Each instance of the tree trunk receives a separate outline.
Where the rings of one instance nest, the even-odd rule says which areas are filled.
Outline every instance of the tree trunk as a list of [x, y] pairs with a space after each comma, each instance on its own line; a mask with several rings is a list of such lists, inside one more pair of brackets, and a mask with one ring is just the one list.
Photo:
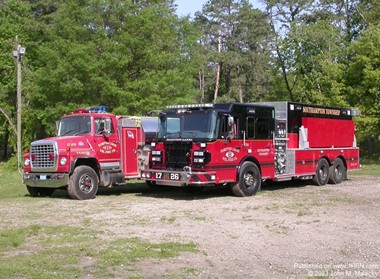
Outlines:
[[[220, 84], [220, 78], [221, 66], [221, 62], [218, 62], [217, 70], [216, 75], [216, 80], [214, 96], [214, 100], [213, 102], [215, 103], [218, 96]], [[221, 51], [221, 37], [219, 34], [218, 41], [218, 53], [222, 52]]]
[[204, 72], [202, 69], [199, 73], [199, 88], [201, 96], [200, 101], [203, 104], [205, 101], [205, 83]]
[[7, 160], [8, 158], [8, 151], [9, 135], [9, 129], [5, 129], [5, 132], [3, 140], [3, 145], [4, 143], [3, 150], [3, 154], [2, 158], [3, 160]]

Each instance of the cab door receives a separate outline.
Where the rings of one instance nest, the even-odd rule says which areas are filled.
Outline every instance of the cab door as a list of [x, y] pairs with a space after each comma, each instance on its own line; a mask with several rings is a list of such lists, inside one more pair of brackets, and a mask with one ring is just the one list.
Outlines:
[[121, 165], [120, 160], [120, 142], [118, 134], [115, 128], [115, 119], [107, 116], [98, 116], [94, 118], [94, 147], [100, 166], [102, 170], [113, 169], [120, 169]]
[[139, 153], [138, 145], [140, 128], [136, 127], [127, 127], [122, 129], [122, 137], [124, 142], [123, 145], [123, 170], [126, 177], [138, 177], [139, 173], [138, 161]]

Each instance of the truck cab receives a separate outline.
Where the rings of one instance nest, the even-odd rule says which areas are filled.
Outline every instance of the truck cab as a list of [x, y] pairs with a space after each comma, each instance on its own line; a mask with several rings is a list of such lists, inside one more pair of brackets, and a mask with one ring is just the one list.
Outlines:
[[196, 104], [172, 106], [168, 106], [166, 111], [160, 114], [159, 130], [158, 135], [153, 143], [149, 169], [143, 171], [142, 176], [149, 184], [175, 186], [193, 190], [200, 189], [204, 187], [230, 185], [236, 195], [243, 196], [253, 195], [261, 188], [261, 176], [269, 177], [274, 175], [274, 148], [273, 143], [274, 107], [253, 104], [227, 103], [225, 104]]
[[[157, 119], [152, 117], [139, 117], [117, 116], [106, 111], [106, 106], [79, 109], [69, 115], [65, 115], [57, 122], [57, 132], [56, 136], [32, 142], [30, 146], [30, 151], [24, 155], [24, 172], [23, 179], [31, 196], [50, 196], [56, 188], [65, 188], [73, 199], [87, 199], [94, 198], [99, 187], [109, 187], [123, 184], [125, 179], [139, 178], [141, 169], [147, 164], [149, 149], [146, 145], [147, 134], [155, 133]], [[145, 122], [154, 124], [144, 127]], [[151, 128], [155, 131], [147, 131]]]

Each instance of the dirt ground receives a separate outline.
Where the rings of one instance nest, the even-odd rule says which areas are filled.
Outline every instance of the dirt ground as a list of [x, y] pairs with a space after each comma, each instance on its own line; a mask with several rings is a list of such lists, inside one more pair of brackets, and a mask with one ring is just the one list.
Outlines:
[[[362, 176], [353, 176], [341, 184], [316, 187], [307, 182], [292, 182], [264, 185], [262, 191], [254, 197], [240, 198], [233, 196], [229, 189], [208, 189], [201, 193], [191, 194], [185, 193], [179, 188], [152, 189], [142, 184], [124, 186], [120, 188], [102, 190], [94, 200], [78, 201], [68, 199], [65, 195], [41, 199], [39, 212], [30, 212], [29, 203], [6, 214], [13, 215], [14, 222], [24, 214], [33, 214], [35, 220], [48, 224], [87, 225], [102, 230], [107, 235], [116, 235], [120, 237], [138, 237], [157, 243], [166, 241], [183, 242], [195, 242], [201, 251], [197, 253], [186, 252], [175, 258], [159, 260], [144, 259], [135, 265], [142, 278], [168, 278], [170, 274], [180, 274], [180, 270], [193, 270], [187, 274], [177, 278], [380, 278], [380, 177]], [[60, 212], [58, 218], [51, 212]], [[127, 272], [121, 277], [128, 278]]]

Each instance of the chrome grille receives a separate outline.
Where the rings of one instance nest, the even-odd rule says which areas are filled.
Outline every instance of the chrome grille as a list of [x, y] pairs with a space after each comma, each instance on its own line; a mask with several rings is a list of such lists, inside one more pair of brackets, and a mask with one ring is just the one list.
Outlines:
[[189, 166], [190, 164], [190, 151], [192, 144], [191, 142], [166, 142], [165, 144], [166, 156], [166, 167], [169, 168], [176, 169], [180, 169], [182, 170], [184, 166]]
[[44, 143], [40, 143], [32, 144], [30, 153], [31, 157], [31, 164], [32, 170], [37, 171], [51, 171], [55, 170], [57, 154], [55, 150], [55, 146], [53, 142], [48, 142]]

